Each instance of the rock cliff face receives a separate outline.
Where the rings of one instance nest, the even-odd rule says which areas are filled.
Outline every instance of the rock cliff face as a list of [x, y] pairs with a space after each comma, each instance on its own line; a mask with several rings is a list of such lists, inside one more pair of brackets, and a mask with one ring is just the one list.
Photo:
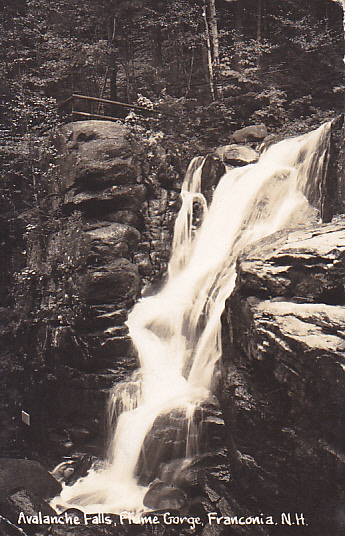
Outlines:
[[[9, 443], [19, 426], [27, 442], [36, 450], [40, 444], [46, 452], [54, 452], [57, 459], [78, 449], [100, 455], [99, 447], [107, 443], [100, 435], [105, 428], [103, 422], [109, 390], [115, 382], [120, 381], [137, 366], [136, 355], [125, 324], [129, 311], [140, 296], [152, 292], [162, 284], [170, 256], [174, 221], [180, 205], [181, 180], [178, 162], [172, 165], [173, 155], [169, 155], [155, 138], [146, 143], [146, 147], [136, 141], [123, 122], [83, 121], [67, 124], [53, 134], [57, 153], [57, 168], [51, 175], [43, 216], [37, 217], [37, 223], [28, 226], [23, 242], [26, 250], [22, 254], [24, 267], [15, 271], [15, 306], [0, 337], [18, 358], [18, 377], [14, 378], [16, 404], [8, 414]], [[203, 189], [211, 199], [211, 191], [225, 171], [225, 166], [218, 157], [209, 155], [205, 162], [202, 177]], [[21, 408], [32, 416], [30, 429], [20, 422]], [[16, 452], [16, 447], [10, 447], [9, 455]]]
[[[78, 448], [92, 450], [94, 445], [105, 443], [100, 436], [108, 389], [136, 367], [136, 359], [125, 323], [129, 310], [140, 296], [142, 290], [160, 280], [170, 255], [171, 234], [178, 205], [174, 181], [168, 188], [153, 180], [153, 172], [141, 146], [133, 139], [127, 127], [121, 122], [87, 121], [68, 124], [55, 133], [58, 169], [49, 186], [50, 211], [45, 221], [27, 230], [26, 267], [17, 273], [16, 296], [17, 333], [15, 338], [18, 352], [25, 354], [30, 372], [25, 379], [21, 407], [31, 414], [31, 426], [24, 434], [37, 445], [41, 442], [49, 449], [54, 444], [59, 456]], [[158, 146], [153, 148], [157, 158], [164, 159]]]
[[230, 462], [234, 478], [234, 488], [241, 488], [242, 500], [247, 507], [280, 516], [281, 511], [303, 513], [309, 526], [302, 529], [307, 535], [342, 534], [344, 524], [345, 428], [345, 316], [344, 312], [345, 248], [345, 218], [339, 216], [333, 223], [287, 232], [277, 233], [250, 247], [238, 260], [238, 277], [235, 291], [227, 302], [223, 318], [223, 339], [224, 355], [222, 363], [223, 379], [218, 393], [227, 427]]

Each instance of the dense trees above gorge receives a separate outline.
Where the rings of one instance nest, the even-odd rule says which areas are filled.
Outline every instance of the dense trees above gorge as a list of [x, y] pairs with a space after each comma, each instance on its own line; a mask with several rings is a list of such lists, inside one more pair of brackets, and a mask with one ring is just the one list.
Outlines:
[[2, 213], [6, 215], [8, 210], [21, 213], [33, 207], [45, 190], [39, 160], [43, 134], [59, 121], [55, 106], [74, 92], [132, 102], [138, 99], [175, 116], [176, 121], [156, 122], [154, 126], [171, 134], [182, 133], [190, 140], [200, 140], [210, 146], [228, 136], [228, 131], [254, 121], [263, 121], [272, 129], [282, 129], [296, 119], [305, 121], [309, 125], [318, 124], [328, 115], [341, 109], [344, 100], [342, 13], [341, 5], [332, 0], [177, 0], [57, 0], [53, 3], [42, 0], [13, 0], [2, 4], [0, 30], [1, 47], [0, 90], [2, 95], [1, 116], [1, 149], [5, 172], [2, 184]]
[[185, 0], [57, 0], [53, 3], [42, 0], [15, 0], [2, 4], [0, 29], [1, 51], [0, 87], [2, 95], [1, 120], [2, 153], [8, 166], [5, 183], [18, 210], [39, 195], [40, 171], [36, 166], [42, 133], [46, 132], [59, 120], [55, 106], [74, 92], [132, 102], [149, 100], [153, 106], [176, 116], [176, 120], [155, 127], [184, 133], [189, 138], [202, 139], [208, 144], [228, 135], [229, 130], [256, 121], [263, 121], [272, 129], [280, 129], [295, 119], [303, 119], [312, 125], [341, 109], [344, 97], [342, 15], [341, 5], [332, 0]]
[[[2, 40], [3, 62], [1, 81], [11, 98], [21, 91], [28, 93], [61, 100], [74, 90], [95, 96], [102, 94], [125, 101], [135, 101], [139, 93], [152, 99], [159, 98], [163, 89], [173, 97], [198, 98], [198, 104], [206, 105], [210, 100], [210, 68], [207, 43], [209, 34], [212, 68], [219, 101], [250, 89], [258, 94], [263, 87], [287, 92], [287, 102], [308, 94], [324, 107], [330, 107], [329, 98], [336, 107], [341, 102], [333, 88], [342, 84], [342, 49], [341, 7], [331, 0], [298, 1], [286, 0], [201, 0], [197, 2], [185, 0], [95, 0], [58, 0], [53, 4], [40, 0], [17, 0], [3, 8]], [[8, 87], [11, 80], [15, 87]], [[35, 114], [36, 123], [41, 119]]]

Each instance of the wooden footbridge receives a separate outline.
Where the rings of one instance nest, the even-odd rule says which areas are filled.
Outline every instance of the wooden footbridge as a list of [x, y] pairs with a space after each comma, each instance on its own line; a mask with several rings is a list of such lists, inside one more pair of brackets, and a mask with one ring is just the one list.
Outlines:
[[104, 120], [117, 121], [120, 119], [124, 119], [130, 110], [132, 110], [139, 114], [147, 116], [152, 115], [173, 117], [172, 115], [155, 110], [147, 107], [110, 100], [108, 99], [82, 95], [78, 94], [73, 94], [58, 106], [58, 111], [68, 120]]

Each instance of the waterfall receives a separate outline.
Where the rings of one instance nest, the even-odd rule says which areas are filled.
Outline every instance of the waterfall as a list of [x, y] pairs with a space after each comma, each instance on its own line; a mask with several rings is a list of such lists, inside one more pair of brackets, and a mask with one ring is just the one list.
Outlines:
[[[127, 324], [140, 361], [140, 368], [128, 381], [115, 386], [112, 392], [109, 411], [111, 423], [116, 421], [116, 429], [110, 445], [107, 462], [100, 468], [93, 468], [87, 476], [71, 486], [66, 486], [59, 497], [52, 502], [55, 508], [77, 507], [89, 512], [119, 512], [126, 510], [139, 512], [143, 510], [143, 498], [147, 488], [138, 484], [145, 448], [158, 417], [166, 421], [179, 415], [182, 424], [180, 432], [186, 435], [184, 443], [184, 458], [192, 458], [197, 452], [196, 430], [192, 420], [196, 409], [210, 398], [214, 367], [221, 354], [220, 321], [225, 301], [234, 288], [236, 276], [236, 259], [246, 246], [278, 230], [304, 222], [310, 208], [306, 196], [317, 204], [320, 197], [328, 155], [330, 122], [311, 133], [277, 143], [264, 152], [257, 163], [228, 171], [220, 180], [209, 209], [201, 192], [201, 175], [203, 159], [198, 157], [190, 164], [182, 189], [182, 206], [175, 224], [172, 255], [169, 266], [167, 282], [159, 294], [139, 300], [130, 314]], [[153, 460], [157, 456], [154, 468], [167, 461], [158, 447], [149, 442], [149, 452], [145, 455]]]

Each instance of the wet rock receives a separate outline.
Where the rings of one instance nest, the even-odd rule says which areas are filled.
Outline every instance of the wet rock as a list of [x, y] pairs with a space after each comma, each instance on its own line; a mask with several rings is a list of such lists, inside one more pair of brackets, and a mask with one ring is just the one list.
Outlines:
[[240, 129], [236, 131], [232, 134], [233, 139], [238, 143], [242, 143], [254, 141], [259, 141], [264, 139], [267, 135], [267, 127], [263, 124], [259, 124], [257, 125], [253, 125]]
[[187, 505], [187, 498], [185, 494], [179, 489], [172, 486], [168, 486], [162, 482], [156, 482], [151, 485], [149, 489], [144, 496], [143, 503], [145, 506], [154, 510], [168, 510], [170, 509], [179, 510]]
[[133, 257], [133, 259], [134, 263], [138, 266], [139, 272], [141, 275], [148, 276], [152, 273], [153, 269], [149, 255], [146, 253], [136, 253]]
[[62, 462], [51, 471], [52, 476], [59, 482], [63, 481], [64, 483], [73, 474], [75, 470], [74, 465], [74, 459], [70, 459], [63, 462]]
[[207, 473], [203, 472], [200, 472], [198, 477], [198, 481], [201, 487], [205, 494], [208, 498], [211, 503], [215, 503], [220, 500], [221, 496], [213, 487], [210, 482], [210, 478], [208, 477]]
[[102, 363], [113, 364], [116, 357], [125, 356], [128, 354], [130, 349], [132, 345], [132, 341], [129, 336], [125, 335], [126, 336], [110, 337], [106, 337], [102, 340], [101, 335], [98, 340], [100, 343], [94, 353], [96, 358], [98, 358]]
[[67, 485], [71, 485], [79, 479], [86, 476], [88, 472], [91, 467], [94, 460], [92, 456], [88, 455], [84, 455], [80, 457], [73, 461], [73, 473], [66, 476], [65, 481]]
[[266, 136], [260, 144], [258, 150], [260, 154], [261, 154], [271, 146], [285, 139], [286, 139], [283, 134], [277, 133], [271, 133]]
[[[345, 357], [344, 313], [343, 307], [306, 303], [293, 303], [285, 301], [260, 301], [251, 298], [247, 300], [246, 318], [251, 322], [251, 331], [247, 333], [248, 338], [238, 336], [238, 342], [247, 349], [249, 359], [259, 359], [263, 365], [269, 360], [275, 380], [286, 386], [287, 394], [292, 400], [292, 407], [296, 404], [303, 407], [320, 432], [334, 435], [334, 427], [338, 427], [342, 421], [343, 397], [345, 390], [345, 371], [342, 365]], [[340, 437], [340, 429], [336, 434]]]
[[322, 220], [325, 222], [330, 222], [335, 214], [341, 213], [345, 213], [345, 128], [344, 113], [332, 120], [329, 153], [329, 159], [324, 186], [322, 208]]
[[[201, 502], [205, 511], [205, 515], [212, 513], [218, 517], [229, 518], [242, 518], [242, 522], [247, 518], [256, 517], [259, 513], [256, 508], [249, 509], [235, 498], [236, 494], [236, 490], [224, 485], [207, 471], [199, 471], [198, 481], [201, 489], [208, 499]], [[231, 530], [233, 534], [253, 536], [268, 536], [268, 531], [261, 524], [243, 523], [236, 523], [231, 524]], [[222, 524], [218, 525], [215, 521], [210, 527], [221, 526], [222, 530], [221, 534], [225, 535], [229, 527]]]
[[25, 489], [43, 499], [50, 498], [58, 494], [61, 490], [61, 486], [48, 471], [46, 471], [42, 465], [35, 461], [20, 459], [12, 459], [2, 458], [0, 461], [0, 501], [6, 500], [16, 489], [21, 488]]
[[198, 432], [200, 439], [200, 454], [207, 452], [214, 452], [219, 449], [224, 445], [224, 420], [223, 420], [220, 408], [216, 405], [204, 403], [196, 409], [193, 420], [198, 423]]
[[160, 477], [165, 483], [169, 485], [173, 485], [181, 489], [186, 490], [192, 488], [197, 484], [198, 472], [198, 468], [192, 466], [191, 461], [184, 458], [180, 459], [176, 459], [164, 465], [164, 467], [160, 473]]
[[[147, 230], [143, 235], [143, 242], [141, 245], [139, 253], [149, 253], [150, 260], [153, 270], [149, 277], [152, 279], [156, 279], [161, 281], [163, 275], [166, 271], [168, 261], [170, 257], [170, 250], [171, 240], [176, 213], [174, 205], [176, 198], [176, 194], [169, 192], [163, 188], [157, 187], [154, 198], [149, 199], [147, 205], [144, 210], [144, 216], [145, 226]], [[149, 270], [149, 264], [144, 267], [145, 272]], [[169, 202], [173, 199], [173, 203]]]
[[[219, 418], [220, 410], [211, 404], [206, 404], [197, 408], [192, 416], [186, 414], [186, 410], [182, 408], [173, 410], [168, 413], [159, 415], [155, 420], [149, 433], [146, 437], [143, 445], [137, 468], [137, 474], [141, 483], [145, 485], [158, 475], [160, 479], [170, 484], [176, 484], [185, 489], [194, 485], [197, 469], [209, 465], [215, 468], [225, 462], [220, 455], [220, 450], [224, 443], [225, 428], [223, 419]], [[188, 455], [189, 460], [186, 460], [186, 451]]]
[[186, 410], [180, 410], [174, 410], [166, 414], [159, 415], [155, 420], [149, 434], [146, 437], [142, 447], [137, 469], [137, 473], [142, 484], [146, 485], [154, 479], [159, 474], [159, 470], [164, 468], [165, 464], [177, 459], [185, 458], [187, 437], [190, 434], [189, 440], [192, 442], [195, 437], [196, 429], [186, 417]]
[[201, 188], [202, 192], [204, 192], [211, 189], [218, 184], [219, 181], [226, 171], [225, 165], [219, 157], [210, 154], [206, 156], [203, 164], [201, 172]]
[[89, 277], [86, 285], [85, 294], [85, 302], [88, 304], [106, 304], [121, 301], [127, 302], [135, 300], [139, 291], [139, 276], [137, 266], [126, 259], [120, 258], [98, 268], [89, 269]]
[[216, 154], [220, 157], [223, 162], [229, 165], [236, 166], [243, 166], [257, 161], [259, 157], [258, 153], [250, 147], [245, 146], [241, 145], [233, 144], [220, 147], [216, 150]]
[[84, 189], [103, 187], [107, 185], [134, 183], [138, 178], [140, 173], [138, 162], [138, 148], [134, 143], [129, 141], [130, 134], [126, 126], [122, 122], [99, 121], [78, 121], [62, 126], [58, 135], [57, 144], [63, 156], [59, 159], [61, 174], [61, 186], [65, 190], [75, 185]]
[[0, 518], [0, 533], [4, 536], [25, 536], [25, 533], [11, 522], [4, 514]]
[[92, 330], [103, 330], [110, 327], [117, 326], [123, 326], [128, 316], [126, 308], [118, 308], [112, 304], [103, 304], [99, 305], [89, 306], [85, 311], [85, 315], [82, 320], [82, 324], [77, 326], [84, 329], [88, 332]]

